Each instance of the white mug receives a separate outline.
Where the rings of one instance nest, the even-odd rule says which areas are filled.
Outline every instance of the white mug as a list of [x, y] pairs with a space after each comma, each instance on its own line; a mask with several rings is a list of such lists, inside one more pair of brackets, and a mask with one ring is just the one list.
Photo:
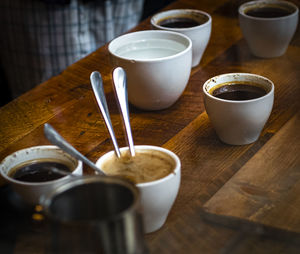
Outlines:
[[[242, 4], [239, 8], [239, 21], [242, 32], [253, 55], [264, 58], [269, 58], [281, 56], [285, 53], [292, 38], [296, 30], [298, 22], [298, 7], [294, 4], [287, 1], [275, 0], [265, 0], [261, 1], [253, 1]], [[246, 12], [254, 8], [261, 8], [267, 6], [276, 7], [287, 10], [291, 13], [285, 16], [268, 18], [262, 17], [256, 17], [248, 15]]]
[[60, 178], [56, 180], [47, 181], [43, 182], [28, 182], [17, 180], [10, 176], [11, 170], [24, 163], [41, 159], [45, 159], [58, 160], [65, 163], [71, 166], [72, 174], [77, 175], [82, 175], [82, 162], [74, 158], [56, 146], [50, 145], [44, 145], [40, 146], [35, 146], [19, 150], [6, 157], [0, 164], [0, 172], [2, 176], [7, 182], [11, 184], [13, 188], [22, 198], [25, 202], [31, 205], [35, 205], [40, 203], [42, 196], [48, 193], [53, 190], [61, 184], [71, 176], [65, 176]]
[[[136, 151], [143, 150], [153, 150], [161, 152], [169, 156], [173, 160], [174, 164], [174, 168], [173, 172], [166, 176], [162, 178], [150, 182], [140, 183], [136, 184], [136, 185], [140, 192], [141, 200], [141, 205], [143, 212], [143, 221], [145, 233], [150, 233], [155, 231], [162, 227], [164, 224], [177, 196], [179, 190], [181, 177], [181, 164], [180, 160], [176, 154], [164, 148], [156, 146], [144, 145], [135, 146]], [[107, 160], [115, 156], [115, 151], [110, 151], [99, 158], [96, 165], [102, 168], [103, 163]], [[124, 147], [120, 149], [121, 152], [129, 149], [128, 147]]]
[[188, 82], [190, 76], [192, 59], [192, 41], [186, 36], [178, 33], [167, 31], [158, 31], [150, 30], [125, 34], [111, 41], [108, 47], [114, 67], [120, 66], [125, 70], [127, 78], [128, 98], [130, 103], [139, 108], [149, 110], [158, 110], [167, 108], [174, 104], [179, 98], [183, 92]]
[[[254, 142], [258, 139], [263, 128], [269, 117], [272, 110], [274, 98], [274, 85], [272, 81], [264, 77], [255, 74], [241, 73], [230, 73], [224, 74], [212, 78], [205, 82], [203, 86], [205, 108], [215, 130], [219, 138], [225, 143], [233, 145], [245, 145]], [[266, 91], [265, 95], [255, 99], [245, 100], [240, 101], [236, 100], [220, 99], [211, 94], [210, 91], [213, 87], [219, 86], [224, 83], [253, 83], [258, 85]]]
[[[153, 16], [150, 21], [153, 27], [157, 29], [170, 31], [177, 32], [181, 33], [189, 37], [192, 41], [192, 67], [197, 66], [200, 62], [202, 58], [204, 52], [208, 44], [210, 38], [212, 26], [212, 20], [211, 16], [207, 13], [203, 11], [194, 9], [175, 9], [173, 10], [169, 10], [158, 13]], [[182, 27], [180, 28], [163, 26], [160, 22], [167, 19], [171, 19], [172, 18], [189, 18], [196, 21], [199, 24], [191, 27]]]

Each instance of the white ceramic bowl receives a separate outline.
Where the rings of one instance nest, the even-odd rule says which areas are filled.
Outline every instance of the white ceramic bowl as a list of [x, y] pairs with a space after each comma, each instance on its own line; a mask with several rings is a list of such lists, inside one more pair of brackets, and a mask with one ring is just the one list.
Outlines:
[[[264, 0], [260, 1], [252, 1], [242, 4], [239, 8], [239, 21], [242, 32], [253, 55], [260, 57], [266, 58], [279, 57], [285, 53], [292, 38], [296, 30], [298, 22], [298, 7], [294, 4], [288, 1], [274, 0]], [[277, 6], [291, 11], [290, 15], [280, 17], [268, 18], [255, 17], [247, 15], [247, 10], [248, 10], [254, 7], [262, 7], [264, 6]]]
[[[203, 86], [205, 108], [215, 130], [220, 139], [225, 143], [233, 145], [245, 145], [254, 142], [258, 139], [263, 128], [269, 117], [272, 110], [274, 98], [274, 85], [272, 81], [260, 75], [245, 73], [229, 73], [227, 74], [223, 74], [212, 78], [205, 82]], [[237, 83], [241, 82], [254, 83], [264, 88], [267, 93], [263, 96], [255, 99], [238, 101], [236, 100], [229, 100], [217, 98], [209, 93], [210, 89], [214, 87], [227, 82], [232, 83]]]
[[[208, 44], [211, 34], [212, 20], [211, 16], [207, 13], [200, 10], [192, 9], [172, 9], [174, 10], [169, 10], [158, 13], [154, 15], [151, 19], [151, 23], [153, 27], [157, 29], [170, 31], [177, 32], [181, 33], [189, 37], [192, 41], [192, 67], [197, 66], [200, 62], [202, 58], [204, 52]], [[170, 18], [175, 18], [180, 17], [186, 18], [185, 17], [193, 19], [199, 22], [199, 25], [191, 27], [183, 28], [171, 28], [160, 25], [160, 21]]]
[[[143, 183], [136, 184], [136, 185], [140, 192], [141, 196], [141, 205], [143, 212], [143, 219], [145, 232], [148, 233], [153, 232], [157, 230], [162, 227], [165, 222], [173, 204], [177, 196], [179, 190], [181, 177], [181, 164], [180, 160], [177, 155], [172, 152], [171, 151], [161, 147], [146, 145], [139, 145], [135, 147], [136, 151], [143, 150], [152, 150], [159, 151], [167, 155], [174, 160], [174, 171], [165, 177], [154, 181]], [[95, 165], [101, 167], [106, 160], [116, 155], [114, 151], [110, 151], [99, 158]], [[128, 150], [128, 147], [124, 147], [119, 150], [123, 151]]]
[[67, 179], [71, 176], [66, 176], [55, 180], [43, 182], [25, 182], [14, 179], [11, 177], [9, 175], [10, 170], [20, 164], [24, 163], [24, 162], [43, 158], [48, 159], [57, 159], [61, 161], [66, 161], [66, 163], [73, 166], [73, 174], [78, 175], [82, 175], [82, 162], [75, 159], [57, 147], [45, 145], [46, 146], [36, 146], [28, 148], [23, 149], [15, 152], [8, 156], [1, 162], [0, 167], [0, 172], [2, 176], [7, 182], [11, 184], [13, 188], [22, 198], [25, 202], [29, 204], [34, 205], [39, 203], [42, 196], [50, 192], [65, 181]]
[[149, 30], [125, 34], [111, 41], [108, 47], [114, 67], [120, 66], [125, 70], [127, 77], [128, 98], [130, 103], [142, 109], [151, 110], [157, 110], [167, 108], [176, 102], [184, 90], [188, 82], [190, 76], [192, 59], [192, 42], [187, 36], [175, 32], [154, 30]]

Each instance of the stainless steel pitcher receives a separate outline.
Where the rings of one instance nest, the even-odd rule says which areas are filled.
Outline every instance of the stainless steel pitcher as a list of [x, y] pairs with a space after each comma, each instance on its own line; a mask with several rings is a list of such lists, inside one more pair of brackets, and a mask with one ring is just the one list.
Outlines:
[[45, 214], [51, 223], [51, 246], [49, 251], [55, 253], [96, 253], [133, 254], [148, 253], [144, 239], [143, 227], [140, 209], [139, 198], [140, 198], [138, 189], [132, 184], [124, 180], [114, 177], [92, 175], [92, 176], [71, 177], [70, 180], [42, 199], [42, 204]]

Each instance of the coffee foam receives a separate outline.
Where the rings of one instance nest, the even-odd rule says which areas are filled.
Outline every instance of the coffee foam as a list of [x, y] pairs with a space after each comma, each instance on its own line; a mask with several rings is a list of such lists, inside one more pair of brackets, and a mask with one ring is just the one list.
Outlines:
[[136, 155], [133, 157], [131, 157], [128, 151], [123, 151], [120, 159], [118, 158], [114, 154], [108, 158], [102, 163], [101, 168], [105, 172], [109, 175], [120, 176], [126, 178], [134, 183], [142, 183], [154, 181], [165, 177], [173, 172], [175, 168], [175, 162], [173, 158], [167, 154], [160, 151], [150, 150], [136, 150]]

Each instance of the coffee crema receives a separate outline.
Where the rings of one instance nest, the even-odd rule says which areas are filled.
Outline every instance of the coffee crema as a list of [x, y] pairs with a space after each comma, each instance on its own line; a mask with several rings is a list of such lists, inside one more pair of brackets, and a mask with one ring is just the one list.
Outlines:
[[253, 84], [237, 82], [236, 83], [230, 82], [226, 83], [224, 83], [214, 87], [210, 89], [209, 93], [214, 96], [221, 99], [230, 100], [240, 101], [247, 100], [255, 99], [263, 96], [267, 94], [266, 90], [257, 84]]
[[118, 176], [122, 177], [136, 184], [154, 181], [165, 177], [173, 172], [175, 168], [175, 163], [172, 157], [160, 151], [152, 150], [136, 150], [136, 153], [134, 157], [131, 157], [128, 151], [122, 153], [121, 158], [118, 158], [114, 155], [109, 158], [101, 164], [102, 170], [109, 175]]
[[274, 6], [270, 5], [271, 6], [265, 5], [267, 6], [259, 6], [252, 8], [247, 9], [245, 12], [246, 15], [254, 17], [263, 18], [275, 18], [287, 16], [293, 13], [293, 11], [283, 7], [278, 6]]
[[24, 163], [18, 165], [11, 169], [8, 176], [16, 180], [27, 182], [43, 182], [55, 180], [64, 177], [64, 175], [54, 171], [57, 169], [60, 171], [66, 172], [66, 174], [71, 173], [72, 171], [69, 166], [62, 162], [57, 160], [49, 159], [41, 159], [39, 160], [35, 160], [27, 161]]

